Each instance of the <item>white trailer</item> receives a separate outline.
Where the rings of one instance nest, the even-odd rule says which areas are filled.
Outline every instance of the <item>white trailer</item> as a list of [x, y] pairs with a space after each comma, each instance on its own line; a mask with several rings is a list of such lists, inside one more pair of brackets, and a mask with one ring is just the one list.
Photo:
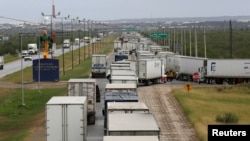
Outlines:
[[192, 77], [195, 72], [197, 72], [198, 68], [202, 67], [203, 65], [204, 60], [206, 60], [206, 58], [197, 57], [183, 56], [179, 55], [175, 55], [175, 78], [178, 80], [192, 80]]
[[132, 70], [111, 70], [111, 76], [136, 76], [136, 72]]
[[87, 98], [83, 96], [77, 96], [73, 97], [65, 96], [53, 96], [46, 104], [46, 141], [64, 141], [68, 140], [77, 141], [87, 141], [87, 106], [86, 101], [87, 103]]
[[107, 135], [110, 136], [122, 136], [120, 135], [127, 136], [160, 136], [160, 130], [153, 115], [149, 113], [147, 114], [135, 114], [137, 113], [131, 114], [126, 114], [122, 113], [124, 114], [110, 114], [108, 119], [107, 122]]
[[4, 56], [0, 56], [0, 69], [1, 71], [4, 67]]
[[143, 83], [149, 85], [151, 84], [149, 83], [156, 83], [160, 82], [162, 77], [164, 74], [163, 70], [164, 66], [162, 63], [163, 62], [159, 59], [141, 59], [137, 60], [137, 71], [138, 81], [139, 83]]
[[112, 65], [115, 64], [129, 64], [129, 65], [132, 71], [133, 69], [135, 72], [136, 68], [136, 61], [123, 60], [121, 61], [117, 61], [112, 63]]
[[111, 76], [111, 83], [124, 84], [135, 84], [137, 87], [138, 79], [136, 76]]
[[125, 84], [109, 83], [111, 84], [107, 83], [105, 88], [105, 92], [137, 92], [137, 86], [134, 84]]
[[141, 102], [110, 102], [109, 101], [107, 109], [108, 108], [107, 112], [108, 115], [111, 114], [126, 113], [124, 114], [140, 113], [149, 113], [149, 109], [146, 105], [145, 103]]
[[103, 141], [159, 141], [159, 137], [157, 136], [104, 136], [103, 139]]
[[105, 78], [106, 76], [106, 67], [107, 63], [106, 56], [105, 54], [93, 54], [92, 57], [92, 68], [91, 70], [92, 74], [92, 78], [96, 78], [98, 77]]
[[86, 96], [87, 98], [88, 105], [87, 106], [88, 110], [87, 111], [87, 123], [90, 124], [95, 124], [96, 106], [97, 99], [100, 99], [100, 95], [96, 95], [96, 80], [94, 79], [78, 79], [73, 78], [68, 81], [68, 96]]
[[214, 81], [218, 84], [223, 84], [221, 83], [226, 82], [229, 84], [236, 84], [242, 82], [248, 82], [250, 79], [250, 59], [208, 59], [204, 61], [204, 65], [198, 69], [199, 75], [199, 82], [205, 82], [209, 84], [210, 84]]
[[150, 51], [154, 54], [157, 55], [159, 51], [160, 53], [162, 51], [162, 47], [160, 46], [155, 45], [151, 45], [150, 47]]

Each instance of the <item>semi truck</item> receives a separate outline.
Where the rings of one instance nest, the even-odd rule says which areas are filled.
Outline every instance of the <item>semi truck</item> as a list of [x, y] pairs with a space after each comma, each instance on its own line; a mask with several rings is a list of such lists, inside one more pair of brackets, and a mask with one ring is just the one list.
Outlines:
[[106, 56], [105, 54], [93, 54], [92, 57], [92, 69], [91, 67], [92, 78], [105, 78], [106, 76], [106, 70], [107, 72], [106, 67], [107, 63]]
[[3, 70], [4, 66], [4, 56], [0, 56], [0, 70]]
[[199, 83], [204, 82], [210, 84], [214, 82], [217, 84], [223, 84], [223, 82], [225, 82], [229, 84], [235, 84], [243, 82], [248, 82], [250, 79], [250, 59], [206, 59], [208, 60], [204, 60], [203, 65], [202, 67], [198, 68], [199, 79], [198, 80]]
[[76, 96], [72, 97], [66, 96], [53, 96], [46, 104], [46, 117], [45, 115], [46, 123], [46, 141], [70, 141], [68, 140], [75, 141], [87, 141], [87, 98], [84, 96]]
[[70, 39], [64, 39], [63, 44], [63, 48], [70, 48]]
[[147, 85], [151, 85], [149, 84], [154, 83], [160, 82], [162, 77], [164, 74], [164, 66], [162, 65], [162, 61], [159, 59], [140, 59], [138, 60], [137, 61], [137, 71], [138, 81], [139, 83], [143, 83]]
[[37, 54], [38, 50], [37, 45], [36, 43], [29, 43], [28, 46], [28, 54]]
[[86, 36], [85, 38], [84, 36], [84, 42], [86, 43], [90, 43], [91, 38]]
[[175, 78], [178, 80], [191, 80], [192, 82], [192, 77], [194, 72], [197, 72], [198, 68], [203, 66], [203, 63], [206, 58], [198, 57], [185, 56], [179, 55], [168, 55], [166, 59], [166, 72], [173, 71], [174, 75], [174, 79]]
[[94, 124], [95, 124], [96, 106], [96, 101], [97, 103], [99, 98], [100, 100], [100, 94], [96, 93], [100, 90], [97, 90], [96, 84], [96, 80], [95, 79], [71, 78], [68, 82], [68, 96], [86, 96], [87, 98], [87, 122], [89, 125]]

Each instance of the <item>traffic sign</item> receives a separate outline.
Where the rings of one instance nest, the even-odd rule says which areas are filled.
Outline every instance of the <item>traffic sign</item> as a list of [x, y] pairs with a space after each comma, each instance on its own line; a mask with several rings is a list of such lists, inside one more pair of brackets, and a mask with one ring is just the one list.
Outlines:
[[184, 88], [186, 91], [190, 91], [192, 89], [192, 85], [190, 84], [186, 84], [184, 87]]
[[168, 36], [168, 34], [166, 33], [153, 33], [149, 36], [152, 38], [167, 38]]

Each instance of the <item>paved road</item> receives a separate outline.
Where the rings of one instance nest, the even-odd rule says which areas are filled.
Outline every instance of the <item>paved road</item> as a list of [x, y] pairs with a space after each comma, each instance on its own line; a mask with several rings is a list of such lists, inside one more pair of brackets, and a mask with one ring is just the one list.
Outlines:
[[[32, 61], [25, 61], [22, 59], [21, 59], [7, 63], [4, 65], [4, 69], [2, 70], [0, 70], [0, 78], [1, 78], [9, 74], [11, 74], [15, 72], [19, 71], [23, 68], [25, 68], [31, 66], [32, 66]], [[62, 48], [60, 49], [56, 49], [54, 52], [54, 56], [58, 56], [63, 54], [63, 52]], [[38, 59], [43, 57], [41, 52], [40, 54], [34, 55], [32, 55], [32, 59], [35, 60], [33, 59]], [[79, 45], [73, 45], [73, 50], [79, 49]], [[64, 53], [68, 53], [67, 52], [71, 51], [71, 47], [70, 49], [65, 48], [64, 51]], [[85, 46], [84, 42], [81, 42], [80, 45], [80, 47], [84, 47]], [[49, 56], [51, 56], [50, 54]]]

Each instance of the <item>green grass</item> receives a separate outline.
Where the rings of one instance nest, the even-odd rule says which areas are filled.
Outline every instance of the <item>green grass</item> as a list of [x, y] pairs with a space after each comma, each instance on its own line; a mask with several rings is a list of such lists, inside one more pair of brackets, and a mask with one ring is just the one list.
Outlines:
[[11, 91], [11, 93], [1, 97], [0, 102], [0, 140], [10, 141], [15, 139], [19, 140], [27, 135], [29, 129], [31, 124], [34, 119], [34, 115], [36, 115], [44, 111], [45, 111], [45, 106], [47, 101], [53, 96], [62, 95], [66, 95], [67, 89], [68, 88], [59, 88], [55, 89], [42, 89], [40, 94], [37, 90], [25, 89], [23, 94], [24, 98], [24, 104], [26, 105], [22, 105], [22, 90], [20, 89], [16, 89]]
[[249, 86], [245, 86], [241, 85], [242, 86], [222, 86], [213, 88], [209, 87], [195, 87], [189, 92], [187, 92], [182, 89], [174, 89], [173, 92], [176, 98], [181, 105], [187, 117], [194, 127], [199, 136], [201, 141], [207, 141], [207, 125], [212, 124], [226, 124], [224, 123], [216, 122], [216, 116], [221, 115], [225, 113], [231, 113], [236, 115], [240, 118], [237, 124], [250, 124], [250, 110], [249, 112], [250, 106], [250, 91]]
[[8, 63], [12, 61], [14, 61], [20, 59], [20, 56], [16, 55], [5, 55], [4, 58], [4, 63]]
[[[67, 87], [64, 88], [41, 89], [39, 94], [38, 89], [34, 90], [35, 89], [24, 89], [24, 101], [25, 105], [22, 105], [22, 89], [4, 88], [0, 88], [0, 141], [11, 141], [24, 140], [24, 138], [28, 136], [30, 128], [34, 126], [32, 121], [37, 120], [37, 115], [42, 114], [38, 117], [44, 116], [45, 106], [47, 102], [52, 96], [61, 95], [67, 95]], [[87, 56], [87, 52], [88, 46], [85, 51], [86, 51], [86, 56], [85, 60], [81, 55], [81, 62], [79, 65], [78, 58], [79, 60], [78, 53], [78, 49], [73, 53], [77, 54], [74, 59], [75, 60], [74, 65], [74, 69], [72, 70], [70, 65], [68, 65], [64, 76], [61, 72], [60, 79], [62, 81], [66, 81], [72, 78], [88, 78], [91, 71], [91, 59]], [[15, 83], [21, 83], [21, 77], [22, 71], [17, 72], [9, 75], [1, 79], [1, 81]], [[116, 37], [112, 37], [105, 39], [106, 43], [103, 44], [103, 53], [108, 54], [113, 51], [113, 41]], [[23, 70], [24, 86], [28, 83], [32, 83], [32, 67], [29, 67]], [[71, 57], [71, 53], [65, 54], [65, 59]], [[96, 46], [96, 51], [101, 53], [100, 47]], [[57, 58], [61, 64], [62, 56], [58, 56]], [[71, 60], [69, 59], [64, 64], [70, 64]], [[60, 65], [60, 69], [62, 72], [62, 65]], [[81, 53], [85, 53], [82, 48]]]

